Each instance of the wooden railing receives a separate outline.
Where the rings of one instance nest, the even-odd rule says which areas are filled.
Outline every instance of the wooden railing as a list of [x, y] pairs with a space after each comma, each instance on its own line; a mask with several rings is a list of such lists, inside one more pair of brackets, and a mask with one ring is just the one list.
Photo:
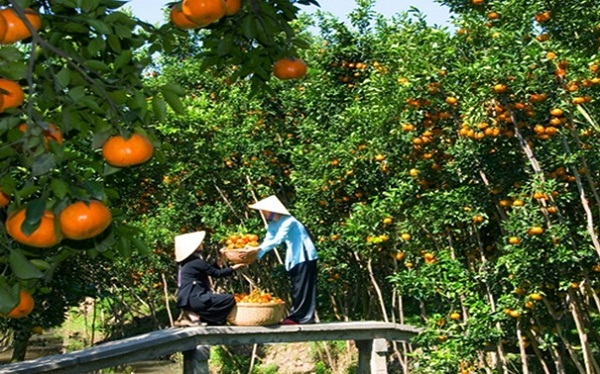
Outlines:
[[0, 374], [67, 373], [75, 373], [79, 374], [182, 352], [184, 356], [183, 370], [184, 374], [208, 374], [208, 360], [211, 345], [242, 345], [314, 341], [354, 340], [359, 351], [358, 373], [387, 373], [386, 356], [388, 349], [387, 341], [407, 341], [418, 333], [418, 329], [410, 326], [383, 322], [362, 321], [355, 322], [322, 323], [302, 325], [246, 326], [207, 326], [180, 328], [172, 328], [155, 331], [125, 339], [109, 342], [71, 353], [48, 356], [34, 360], [0, 366]]

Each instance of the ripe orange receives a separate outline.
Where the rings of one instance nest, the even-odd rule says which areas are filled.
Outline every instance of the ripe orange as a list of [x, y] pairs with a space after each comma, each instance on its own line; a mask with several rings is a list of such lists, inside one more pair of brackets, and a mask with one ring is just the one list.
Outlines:
[[305, 62], [299, 58], [290, 57], [286, 58], [283, 58], [275, 62], [272, 69], [274, 76], [282, 80], [297, 79], [301, 78], [305, 76], [307, 72], [307, 66]]
[[55, 221], [55, 216], [51, 211], [47, 210], [45, 211], [40, 219], [40, 225], [28, 237], [21, 229], [22, 225], [26, 217], [26, 208], [24, 208], [10, 215], [6, 221], [5, 225], [7, 233], [15, 240], [23, 244], [34, 247], [43, 248], [51, 247], [57, 244], [61, 241], [61, 236]]
[[[3, 18], [6, 24], [6, 31], [0, 35], [0, 44], [10, 44], [27, 38], [31, 36], [31, 33], [25, 23], [12, 8], [5, 8], [0, 11], [0, 18]], [[40, 29], [41, 25], [41, 18], [38, 13], [31, 9], [28, 8], [24, 10], [26, 18], [36, 31]]]
[[458, 320], [461, 319], [461, 314], [457, 312], [454, 312], [450, 314], [450, 319], [454, 320]]
[[117, 167], [125, 167], [144, 163], [152, 157], [154, 148], [151, 142], [143, 135], [134, 132], [129, 139], [126, 139], [122, 136], [112, 136], [105, 142], [102, 148], [102, 153], [106, 161], [111, 165]]
[[383, 219], [382, 222], [385, 225], [390, 225], [393, 221], [393, 219], [389, 217], [387, 217]]
[[25, 317], [31, 313], [34, 307], [34, 300], [30, 293], [24, 290], [20, 290], [20, 295], [19, 302], [7, 315], [7, 317], [12, 318], [16, 318], [16, 319]]
[[395, 257], [396, 260], [401, 261], [406, 257], [406, 256], [405, 252], [397, 252], [394, 257]]
[[487, 18], [490, 20], [496, 20], [500, 18], [500, 16], [497, 12], [493, 11], [488, 13]]
[[1, 208], [9, 204], [10, 202], [10, 197], [4, 193], [4, 192], [0, 190], [0, 208]]
[[546, 11], [545, 12], [541, 12], [535, 15], [534, 18], [538, 23], [541, 23], [546, 22], [551, 19], [551, 15], [550, 12]]
[[212, 23], [217, 21], [225, 15], [226, 8], [226, 4], [225, 0], [183, 0], [181, 5], [183, 13], [188, 19], [202, 27], [204, 27]]
[[541, 294], [537, 293], [531, 293], [529, 296], [530, 299], [532, 300], [539, 301], [543, 299], [543, 296]]
[[445, 98], [445, 102], [450, 105], [454, 105], [457, 104], [458, 100], [456, 97], [450, 96]]
[[504, 84], [503, 84], [500, 83], [493, 86], [493, 91], [496, 93], [503, 93], [507, 91], [507, 86]]
[[198, 28], [201, 26], [194, 22], [185, 16], [182, 10], [181, 3], [176, 4], [171, 8], [170, 15], [170, 20], [173, 25], [181, 29], [185, 30]]
[[510, 236], [508, 240], [509, 244], [511, 244], [515, 245], [520, 243], [520, 239], [518, 237], [512, 236], [511, 238]]
[[88, 203], [82, 201], [78, 201], [68, 206], [60, 213], [59, 217], [60, 227], [62, 232], [66, 238], [77, 240], [89, 239], [103, 232], [110, 224], [112, 220], [112, 216], [110, 210], [100, 201], [93, 200]]
[[411, 239], [411, 235], [408, 233], [402, 233], [400, 236], [402, 240], [409, 240]]
[[558, 108], [554, 108], [550, 110], [550, 114], [553, 116], [558, 117], [562, 116], [564, 113], [564, 111], [562, 109]]
[[241, 0], [225, 0], [225, 15], [229, 16], [233, 15], [239, 11], [241, 7]]
[[24, 101], [24, 92], [20, 85], [16, 82], [11, 80], [5, 79], [0, 79], [0, 96], [1, 98], [0, 113], [5, 111], [6, 109], [19, 107]]
[[[63, 138], [62, 133], [59, 128], [55, 125], [49, 122], [48, 128], [43, 130], [44, 143], [47, 149], [49, 141], [53, 141], [59, 144], [63, 144]], [[18, 126], [19, 130], [26, 132], [27, 128], [27, 123], [23, 123]]]
[[532, 226], [532, 227], [528, 229], [527, 233], [530, 235], [539, 235], [543, 233], [544, 231], [545, 230], [541, 227], [537, 226]]

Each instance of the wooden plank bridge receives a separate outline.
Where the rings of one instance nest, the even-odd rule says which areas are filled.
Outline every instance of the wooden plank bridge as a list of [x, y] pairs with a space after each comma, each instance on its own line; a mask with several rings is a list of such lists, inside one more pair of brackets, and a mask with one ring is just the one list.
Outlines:
[[183, 374], [208, 374], [208, 361], [211, 345], [243, 345], [315, 341], [354, 340], [359, 351], [358, 374], [376, 373], [380, 374], [387, 373], [387, 361], [388, 341], [407, 341], [420, 332], [415, 327], [393, 323], [369, 321], [294, 325], [252, 326], [204, 326], [181, 328], [168, 328], [120, 340], [108, 342], [89, 348], [69, 353], [48, 356], [33, 360], [10, 364], [0, 366], [0, 374], [71, 373], [79, 374], [140, 361], [153, 359], [183, 351], [184, 360], [183, 367]]

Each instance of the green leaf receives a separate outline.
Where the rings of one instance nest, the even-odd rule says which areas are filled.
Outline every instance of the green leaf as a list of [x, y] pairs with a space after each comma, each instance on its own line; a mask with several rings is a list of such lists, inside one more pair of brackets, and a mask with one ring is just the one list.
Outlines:
[[121, 52], [122, 50], [119, 37], [113, 34], [109, 35], [108, 34], [107, 40], [108, 44], [113, 51], [117, 52]]
[[48, 262], [44, 260], [40, 259], [32, 259], [28, 261], [38, 269], [43, 271], [50, 270], [52, 269], [52, 265]]
[[185, 110], [179, 96], [169, 91], [163, 90], [163, 96], [165, 100], [176, 114], [184, 114]]
[[62, 69], [55, 75], [57, 82], [61, 88], [65, 88], [69, 85], [70, 81], [70, 71], [67, 67]]
[[149, 246], [142, 240], [136, 237], [131, 237], [131, 241], [140, 254], [144, 255], [148, 255], [151, 251]]
[[152, 102], [153, 110], [157, 119], [157, 121], [161, 122], [165, 122], [166, 120], [166, 102], [161, 98], [157, 96], [153, 97]]
[[185, 95], [186, 91], [185, 90], [181, 85], [173, 83], [169, 83], [171, 84], [166, 84], [162, 86], [161, 85], [161, 90], [163, 93], [168, 91], [169, 92], [173, 93], [179, 96], [181, 96]]
[[23, 253], [19, 250], [11, 250], [9, 254], [9, 261], [10, 267], [13, 273], [17, 278], [24, 279], [32, 279], [39, 278], [43, 277], [43, 273], [27, 259]]
[[121, 52], [121, 54], [115, 58], [114, 63], [114, 68], [118, 70], [130, 63], [132, 59], [133, 54], [131, 50], [124, 50], [126, 51]]
[[39, 176], [47, 173], [51, 171], [56, 165], [55, 156], [51, 153], [45, 153], [37, 157], [36, 157], [32, 166], [32, 172], [33, 176]]
[[105, 63], [101, 61], [95, 60], [88, 60], [83, 63], [83, 65], [92, 70], [96, 71], [105, 72], [110, 70], [110, 67]]
[[58, 179], [53, 178], [51, 182], [51, 188], [53, 192], [57, 197], [61, 199], [65, 197], [67, 194], [69, 190], [69, 185], [65, 182], [59, 179]]
[[3, 282], [0, 282], [0, 314], [8, 314], [19, 302], [19, 288], [18, 283], [11, 287], [7, 284], [4, 278], [0, 278]]
[[73, 89], [69, 90], [68, 95], [74, 102], [78, 102], [79, 101], [84, 97], [85, 97], [85, 88], [81, 86], [77, 86], [79, 87], [74, 87]]
[[87, 19], [88, 24], [97, 32], [101, 34], [106, 35], [111, 34], [111, 30], [110, 27], [103, 22], [95, 19]]

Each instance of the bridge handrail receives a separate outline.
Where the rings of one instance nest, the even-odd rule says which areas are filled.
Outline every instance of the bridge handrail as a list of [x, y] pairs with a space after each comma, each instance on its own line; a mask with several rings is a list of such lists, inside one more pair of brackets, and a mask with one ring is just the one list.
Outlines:
[[179, 352], [193, 351], [200, 346], [223, 345], [240, 345], [310, 341], [353, 340], [358, 342], [379, 340], [396, 341], [407, 341], [420, 331], [415, 327], [393, 323], [370, 321], [358, 321], [354, 322], [340, 322], [299, 325], [251, 326], [205, 326], [181, 328], [170, 328], [151, 332], [120, 340], [108, 342], [89, 348], [64, 354], [53, 355], [27, 361], [0, 366], [0, 374], [36, 373], [82, 373], [160, 357]]

